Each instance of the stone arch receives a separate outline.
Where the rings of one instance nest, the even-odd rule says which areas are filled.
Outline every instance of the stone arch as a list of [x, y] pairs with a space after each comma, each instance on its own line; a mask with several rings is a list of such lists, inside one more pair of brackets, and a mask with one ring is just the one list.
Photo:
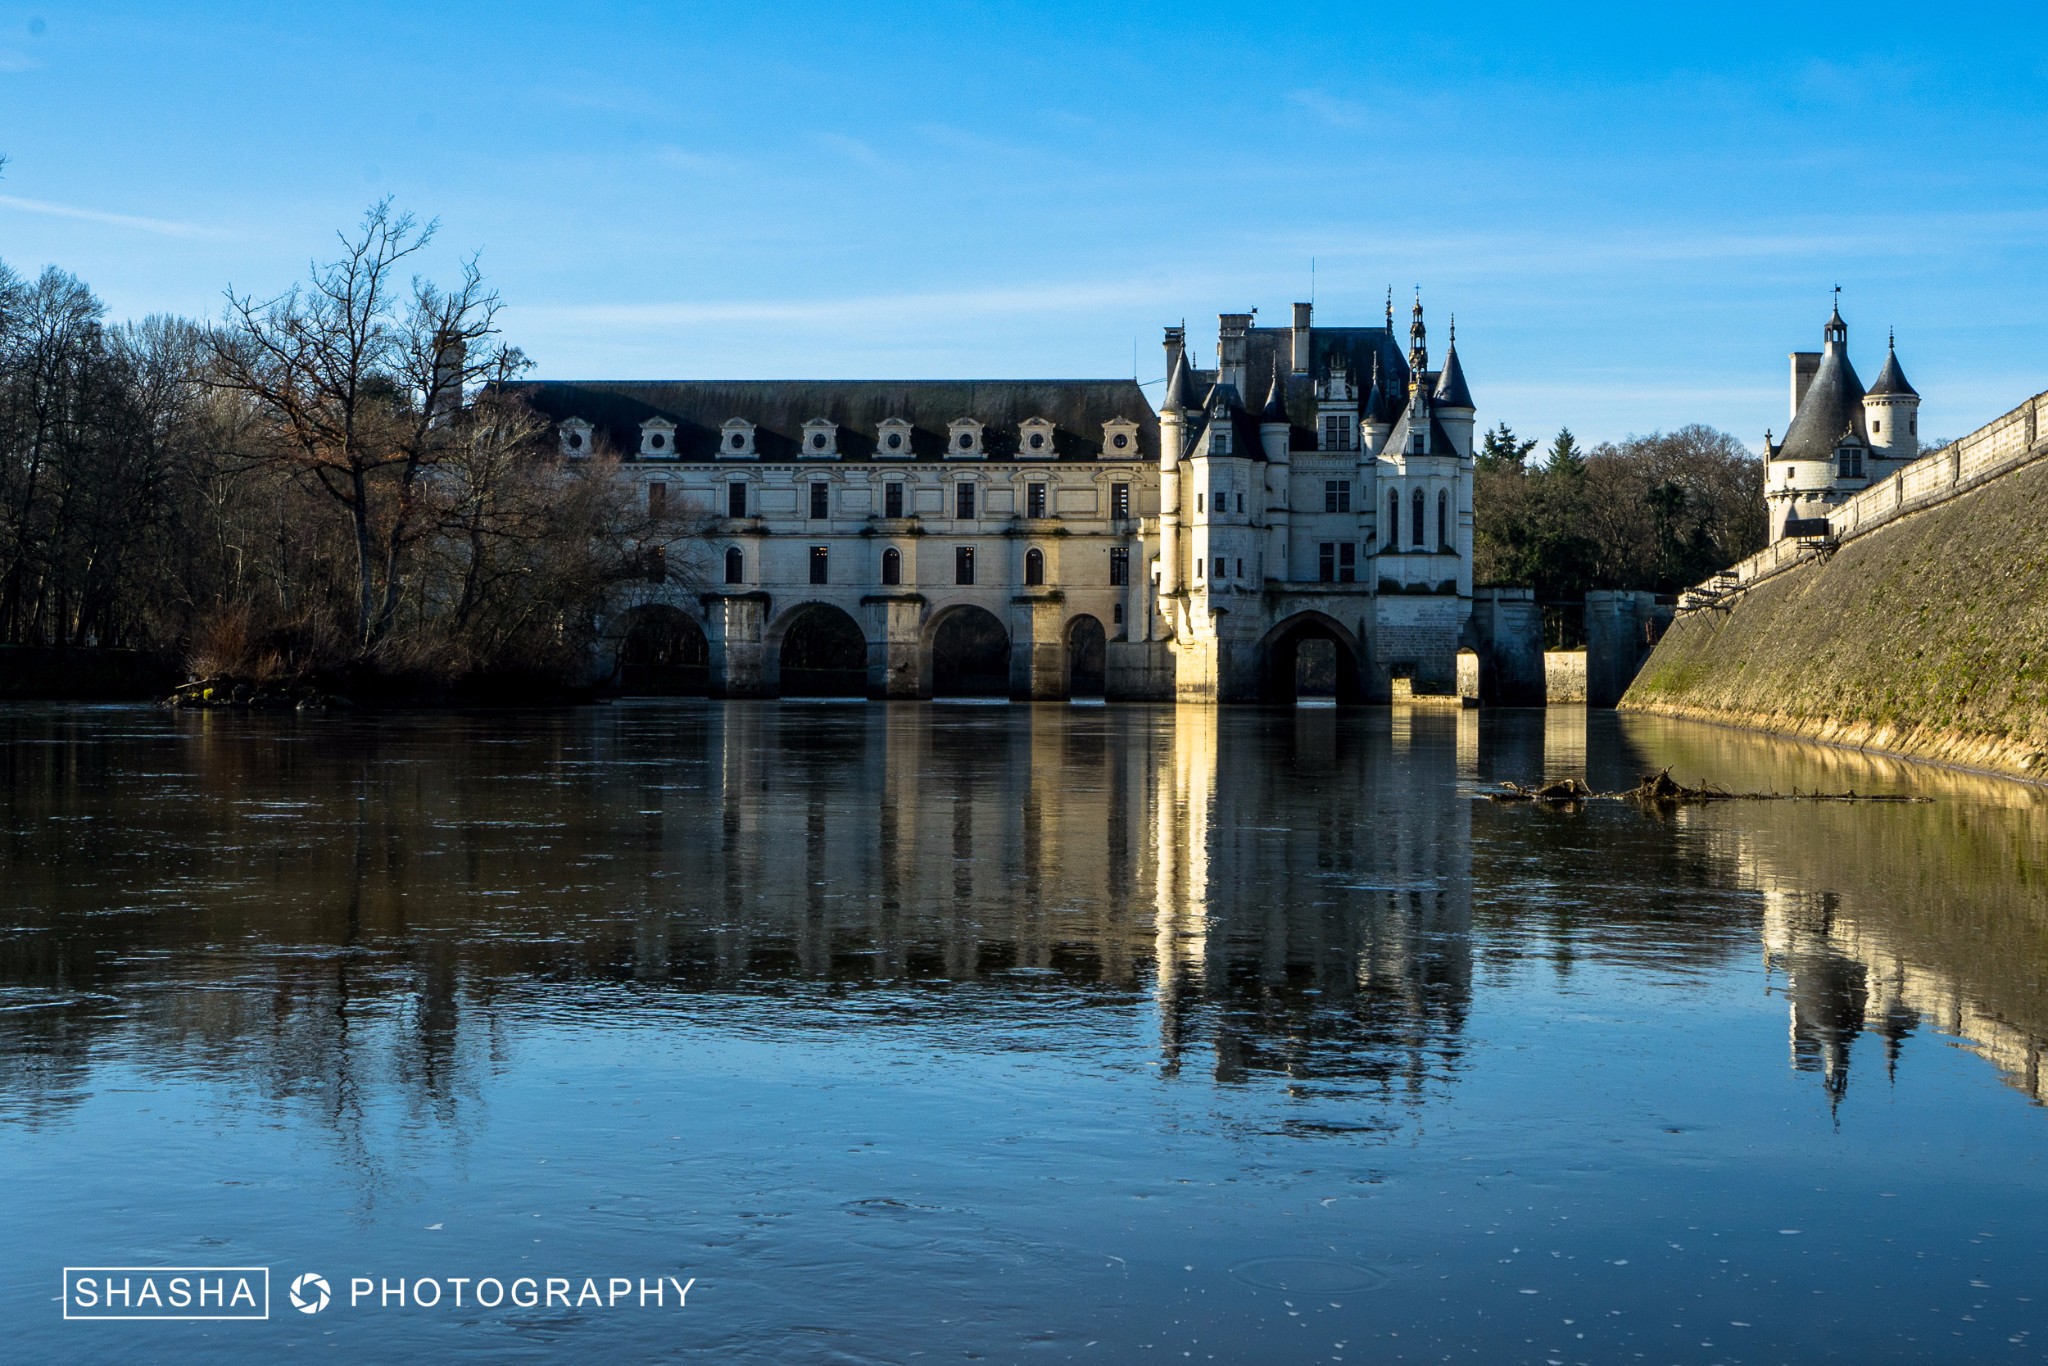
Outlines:
[[613, 674], [614, 687], [624, 695], [702, 695], [709, 691], [709, 642], [700, 624], [686, 612], [668, 604], [648, 603], [629, 611], [624, 618]]
[[1107, 633], [1101, 621], [1092, 615], [1080, 614], [1070, 620], [1065, 629], [1066, 695], [1070, 698], [1099, 698], [1105, 696], [1107, 681]]
[[980, 697], [1009, 696], [1011, 692], [1011, 639], [1007, 627], [993, 612], [974, 604], [956, 604], [935, 614], [928, 628], [925, 661], [928, 696]]
[[1364, 652], [1355, 635], [1336, 620], [1320, 612], [1303, 611], [1276, 624], [1259, 643], [1261, 701], [1292, 703], [1303, 694], [1299, 671], [1303, 645], [1311, 642], [1327, 642], [1330, 673], [1327, 692], [1342, 706], [1366, 702]]
[[778, 668], [778, 695], [791, 697], [866, 696], [868, 692], [868, 642], [858, 623], [845, 610], [825, 602], [806, 602], [787, 611], [770, 633]]

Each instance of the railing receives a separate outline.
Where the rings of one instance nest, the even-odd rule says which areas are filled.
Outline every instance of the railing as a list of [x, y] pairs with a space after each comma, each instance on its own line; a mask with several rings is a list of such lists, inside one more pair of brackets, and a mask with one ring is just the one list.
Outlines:
[[2047, 455], [2043, 418], [2048, 416], [2048, 392], [2044, 392], [1959, 440], [1922, 456], [1893, 474], [1830, 509], [1826, 544], [1789, 537], [1773, 544], [1687, 592], [1682, 606], [1703, 606], [1806, 561], [1819, 558], [1835, 546], [1915, 512], [1944, 502]]

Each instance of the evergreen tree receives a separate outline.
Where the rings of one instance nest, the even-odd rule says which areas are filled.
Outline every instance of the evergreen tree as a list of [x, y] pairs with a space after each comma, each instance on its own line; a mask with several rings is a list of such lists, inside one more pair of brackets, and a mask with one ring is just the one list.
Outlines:
[[1523, 470], [1525, 457], [1539, 444], [1534, 440], [1520, 440], [1504, 421], [1498, 427], [1485, 433], [1481, 450], [1476, 455], [1477, 468], [1488, 470], [1512, 470], [1518, 472]]
[[1585, 456], [1576, 443], [1574, 436], [1568, 428], [1562, 428], [1552, 443], [1548, 455], [1546, 468], [1551, 472], [1559, 474], [1582, 475], [1585, 469]]

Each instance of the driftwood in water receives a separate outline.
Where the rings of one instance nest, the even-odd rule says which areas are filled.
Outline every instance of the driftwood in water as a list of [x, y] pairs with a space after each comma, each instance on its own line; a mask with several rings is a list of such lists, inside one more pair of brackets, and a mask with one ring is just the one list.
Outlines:
[[1666, 807], [1722, 801], [1815, 801], [1913, 803], [1932, 801], [1927, 796], [1859, 794], [1852, 789], [1841, 793], [1801, 792], [1795, 787], [1791, 794], [1772, 792], [1732, 792], [1704, 780], [1699, 786], [1687, 787], [1672, 779], [1668, 768], [1642, 777], [1634, 789], [1599, 793], [1577, 778], [1568, 777], [1532, 787], [1504, 781], [1499, 790], [1485, 794], [1495, 802], [1536, 802], [1551, 805], [1575, 805], [1592, 800], [1629, 801], [1643, 806]]

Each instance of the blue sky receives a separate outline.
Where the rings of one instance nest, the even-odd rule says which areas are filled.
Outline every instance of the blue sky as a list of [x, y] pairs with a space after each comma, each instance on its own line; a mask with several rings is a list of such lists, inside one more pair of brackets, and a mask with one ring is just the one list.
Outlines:
[[1421, 284], [1437, 348], [1451, 311], [1482, 418], [1545, 437], [1563, 424], [1592, 440], [1705, 421], [1751, 442], [1786, 425], [1786, 351], [1814, 347], [1836, 282], [1866, 381], [1893, 325], [1930, 434], [1961, 434], [2048, 385], [2048, 7], [1916, 7], [1344, 5], [963, 4], [910, 5], [0, 5], [0, 257], [20, 272], [57, 262], [93, 283], [116, 315], [217, 313], [221, 288], [281, 289], [378, 195], [443, 222], [437, 273], [474, 248], [507, 301], [506, 327], [546, 377], [1103, 376], [1161, 377], [1159, 327], [1185, 318], [1206, 357], [1217, 311], [1255, 307], [1276, 323], [1311, 284], [1324, 322], [1373, 322], [1390, 283], [1402, 302]]

